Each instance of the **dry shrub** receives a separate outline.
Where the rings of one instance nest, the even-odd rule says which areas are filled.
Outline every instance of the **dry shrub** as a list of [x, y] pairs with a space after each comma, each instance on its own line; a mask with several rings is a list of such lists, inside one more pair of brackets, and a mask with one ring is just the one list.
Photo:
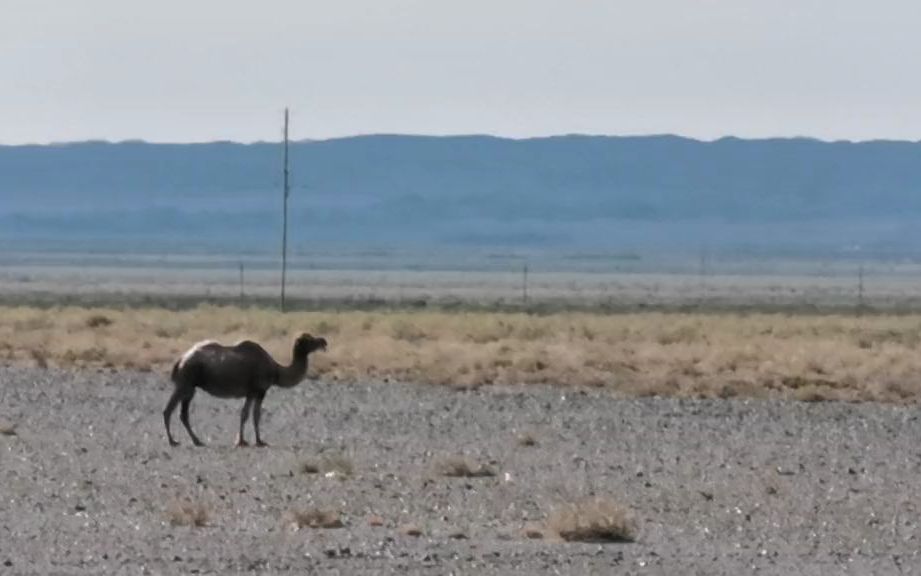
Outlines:
[[441, 459], [436, 465], [436, 469], [439, 474], [448, 477], [462, 477], [466, 478], [489, 477], [495, 477], [496, 471], [487, 466], [479, 464], [467, 457], [459, 456], [452, 456]]
[[312, 333], [321, 334], [327, 337], [338, 334], [340, 330], [339, 322], [329, 319], [322, 319], [317, 322], [312, 330]]
[[400, 319], [393, 324], [391, 330], [391, 334], [394, 339], [398, 341], [403, 341], [413, 343], [419, 342], [426, 338], [426, 333], [414, 324], [406, 320]]
[[528, 447], [532, 447], [538, 444], [536, 436], [530, 432], [520, 432], [516, 437], [516, 441], [519, 446]]
[[522, 534], [525, 538], [530, 539], [543, 539], [545, 536], [544, 527], [535, 523], [528, 523], [522, 530]]
[[86, 321], [86, 326], [89, 328], [95, 328], [106, 327], [112, 325], [114, 321], [109, 317], [103, 314], [93, 314], [88, 317]]
[[282, 523], [296, 530], [303, 528], [324, 529], [335, 529], [344, 527], [344, 524], [338, 511], [313, 508], [305, 510], [292, 510], [285, 513], [282, 518]]
[[675, 344], [690, 343], [696, 341], [699, 337], [696, 327], [685, 325], [667, 329], [657, 336], [656, 341], [663, 346], [670, 346]]
[[33, 361], [36, 367], [43, 369], [48, 369], [48, 354], [46, 350], [42, 348], [32, 348], [29, 350], [29, 354]]
[[208, 507], [200, 502], [195, 502], [188, 500], [182, 500], [171, 503], [167, 510], [167, 515], [171, 524], [175, 526], [205, 527], [209, 524], [210, 515]]
[[[807, 402], [820, 402], [830, 400], [835, 392], [827, 387], [810, 383], [795, 389], [794, 398], [800, 401]], [[828, 394], [830, 390], [832, 394]]]
[[98, 346], [90, 346], [92, 347], [81, 349], [69, 349], [65, 351], [61, 358], [61, 362], [66, 366], [78, 366], [99, 365], [107, 358], [108, 354], [106, 349]]
[[919, 387], [917, 381], [910, 381], [906, 379], [897, 379], [899, 380], [888, 379], [878, 384], [875, 390], [874, 389], [868, 390], [879, 400], [889, 402], [907, 402], [919, 396]]
[[546, 530], [566, 541], [591, 542], [634, 542], [636, 535], [635, 523], [630, 512], [626, 508], [610, 499], [597, 497], [579, 502], [560, 506], [553, 511], [547, 521]]

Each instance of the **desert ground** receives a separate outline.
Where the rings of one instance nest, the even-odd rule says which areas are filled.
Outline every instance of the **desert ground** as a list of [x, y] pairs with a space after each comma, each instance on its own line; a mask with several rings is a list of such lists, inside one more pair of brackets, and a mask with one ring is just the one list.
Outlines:
[[[356, 383], [310, 380], [291, 390], [272, 390], [265, 404], [264, 435], [271, 446], [265, 449], [232, 447], [240, 403], [196, 396], [191, 421], [208, 446], [194, 449], [176, 421], [181, 447], [168, 448], [160, 414], [170, 389], [164, 373], [123, 370], [70, 370], [6, 367], [1, 369], [3, 434], [0, 438], [0, 562], [10, 574], [191, 574], [284, 573], [671, 574], [912, 574], [920, 570], [918, 513], [921, 421], [914, 406], [868, 403], [653, 398], [623, 399], [603, 389], [497, 385], [473, 390], [371, 381]], [[566, 541], [570, 538], [620, 538], [620, 542]]]
[[[352, 574], [911, 574], [921, 572], [918, 544], [919, 400], [921, 396], [921, 295], [912, 266], [856, 279], [845, 269], [815, 276], [806, 273], [705, 275], [571, 270], [531, 274], [526, 301], [520, 272], [295, 270], [290, 313], [273, 308], [273, 271], [248, 271], [241, 298], [233, 269], [193, 271], [195, 264], [103, 267], [91, 258], [85, 266], [32, 262], [3, 261], [0, 283], [0, 572], [15, 574], [277, 574], [310, 572]], [[169, 369], [178, 356], [197, 340], [254, 338], [287, 363], [294, 335], [306, 331], [329, 339], [329, 351], [311, 357], [310, 378], [295, 389], [269, 392], [262, 426], [269, 448], [233, 448], [241, 402], [196, 395], [191, 422], [208, 446], [195, 449], [175, 416], [172, 429], [182, 446], [168, 447], [161, 414], [170, 392]]]

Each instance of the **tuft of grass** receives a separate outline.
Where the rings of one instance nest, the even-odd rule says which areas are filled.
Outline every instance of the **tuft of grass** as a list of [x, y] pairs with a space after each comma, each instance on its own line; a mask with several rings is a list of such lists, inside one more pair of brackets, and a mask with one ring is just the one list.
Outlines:
[[96, 328], [105, 327], [112, 325], [114, 321], [109, 317], [103, 314], [91, 314], [86, 320], [86, 326], [92, 329]]
[[619, 542], [633, 542], [636, 537], [636, 528], [631, 514], [624, 506], [608, 498], [598, 497], [560, 506], [551, 513], [546, 524], [546, 530], [566, 541], [575, 542], [610, 543]]
[[803, 402], [821, 402], [829, 400], [831, 396], [828, 392], [828, 388], [820, 385], [812, 384], [807, 384], [794, 390], [794, 398]]
[[526, 447], [533, 447], [538, 444], [536, 436], [530, 432], [520, 432], [516, 437], [516, 441], [519, 446]]
[[477, 477], [493, 477], [497, 474], [495, 470], [487, 466], [475, 462], [468, 457], [460, 456], [452, 456], [441, 459], [436, 465], [436, 469], [439, 474], [448, 477], [479, 478]]
[[208, 525], [210, 518], [209, 508], [201, 502], [196, 502], [185, 500], [172, 502], [167, 510], [167, 516], [171, 524], [177, 526], [204, 527]]
[[530, 539], [545, 539], [545, 529], [543, 526], [533, 523], [528, 523], [522, 530], [522, 534], [525, 538]]
[[46, 350], [42, 348], [32, 348], [29, 350], [29, 354], [35, 366], [41, 369], [48, 369], [48, 354]]
[[296, 530], [303, 528], [322, 529], [337, 529], [345, 526], [338, 511], [314, 508], [303, 510], [292, 510], [285, 513], [282, 518], [282, 523]]

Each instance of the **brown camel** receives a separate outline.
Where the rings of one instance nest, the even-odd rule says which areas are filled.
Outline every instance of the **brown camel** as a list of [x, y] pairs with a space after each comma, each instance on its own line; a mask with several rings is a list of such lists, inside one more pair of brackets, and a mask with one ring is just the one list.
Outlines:
[[175, 364], [172, 370], [171, 379], [175, 387], [163, 413], [168, 440], [171, 446], [179, 445], [170, 432], [171, 416], [177, 404], [181, 402], [180, 418], [195, 446], [203, 446], [202, 442], [192, 431], [189, 421], [189, 407], [198, 387], [218, 398], [245, 398], [240, 417], [240, 424], [236, 446], [247, 446], [244, 436], [244, 426], [252, 409], [256, 446], [266, 446], [260, 435], [261, 406], [267, 391], [274, 385], [286, 388], [294, 387], [303, 380], [307, 371], [309, 354], [317, 350], [325, 350], [328, 344], [324, 338], [316, 338], [308, 334], [302, 334], [296, 340], [293, 348], [292, 363], [288, 366], [279, 365], [263, 347], [253, 341], [243, 341], [232, 346], [225, 346], [213, 341], [200, 342], [188, 350]]

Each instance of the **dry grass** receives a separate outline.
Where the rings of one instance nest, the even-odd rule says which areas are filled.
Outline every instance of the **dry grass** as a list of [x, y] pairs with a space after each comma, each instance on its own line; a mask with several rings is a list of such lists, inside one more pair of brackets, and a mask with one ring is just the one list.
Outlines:
[[204, 527], [208, 525], [210, 519], [210, 515], [208, 507], [202, 503], [185, 500], [172, 502], [167, 510], [167, 517], [172, 525], [177, 526]]
[[636, 534], [635, 524], [631, 514], [627, 509], [618, 503], [606, 498], [593, 498], [579, 502], [560, 506], [551, 513], [547, 520], [545, 533], [556, 536], [566, 541], [589, 542], [631, 542], [635, 540]]
[[603, 315], [575, 312], [538, 316], [516, 313], [421, 311], [393, 312], [304, 312], [281, 314], [273, 310], [204, 306], [190, 310], [137, 309], [0, 307], [0, 357], [5, 363], [82, 368], [116, 367], [166, 372], [178, 356], [193, 343], [207, 338], [231, 343], [244, 337], [260, 341], [283, 362], [288, 360], [293, 336], [303, 330], [329, 338], [330, 350], [313, 358], [310, 372], [330, 381], [384, 379], [449, 385], [467, 389], [492, 384], [548, 384], [607, 387], [627, 396], [766, 397], [856, 401], [914, 402], [921, 398], [921, 315], [865, 315], [860, 318], [837, 315], [726, 314], [706, 313], [638, 313]]
[[113, 322], [113, 320], [107, 316], [103, 314], [95, 314], [88, 317], [86, 321], [87, 328], [96, 328], [110, 326]]
[[486, 477], [493, 477], [497, 474], [492, 468], [475, 462], [468, 457], [460, 456], [451, 456], [442, 459], [437, 462], [435, 468], [439, 475], [450, 477], [477, 478]]
[[282, 518], [282, 523], [296, 530], [303, 528], [324, 529], [335, 529], [344, 527], [344, 524], [339, 513], [335, 511], [315, 508], [304, 510], [294, 510], [286, 512]]

